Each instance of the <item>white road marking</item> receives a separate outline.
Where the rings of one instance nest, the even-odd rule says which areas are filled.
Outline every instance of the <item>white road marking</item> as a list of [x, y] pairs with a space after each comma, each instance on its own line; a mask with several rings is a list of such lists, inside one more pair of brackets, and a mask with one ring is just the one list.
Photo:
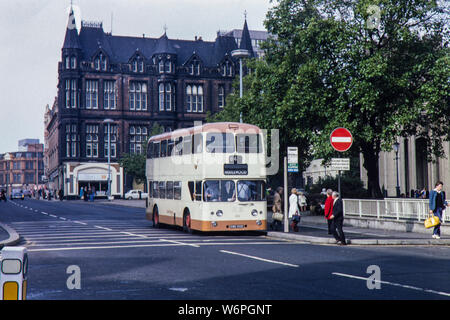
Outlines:
[[55, 218], [58, 218], [56, 215], [50, 214], [48, 215]]
[[95, 225], [94, 227], [100, 229], [106, 230], [109, 231], [114, 231], [112, 229], [100, 226]]
[[63, 220], [67, 220], [67, 219], [63, 217], [59, 217], [59, 219]]
[[385, 281], [371, 279], [363, 277], [357, 276], [341, 273], [334, 272], [331, 274], [338, 276], [350, 278], [360, 280], [366, 281], [369, 280], [372, 282], [377, 282], [377, 283], [400, 287], [413, 290], [426, 292], [450, 297], [450, 293], [442, 292], [429, 289], [426, 289], [413, 286], [396, 283]]
[[78, 250], [82, 250], [103, 249], [109, 249], [130, 248], [151, 247], [155, 247], [176, 246], [181, 246], [181, 244], [174, 244], [168, 243], [170, 244], [153, 244], [143, 245], [139, 245], [111, 246], [103, 246], [75, 247], [59, 248], [55, 248], [33, 249], [29, 249], [26, 251], [31, 252], [54, 251], [61, 251]]
[[47, 213], [42, 211], [41, 213], [45, 215], [50, 215]]
[[83, 225], [88, 225], [86, 223], [78, 221], [72, 221], [75, 223]]
[[257, 260], [271, 263], [283, 265], [293, 267], [300, 267], [297, 265], [288, 263], [272, 260], [262, 258], [254, 256], [244, 254], [230, 251], [224, 250], [220, 250], [220, 252], [225, 253], [241, 256]]
[[190, 246], [198, 248], [201, 246], [194, 244], [190, 244], [178, 241], [165, 239], [158, 239], [161, 241], [168, 242], [181, 245]]

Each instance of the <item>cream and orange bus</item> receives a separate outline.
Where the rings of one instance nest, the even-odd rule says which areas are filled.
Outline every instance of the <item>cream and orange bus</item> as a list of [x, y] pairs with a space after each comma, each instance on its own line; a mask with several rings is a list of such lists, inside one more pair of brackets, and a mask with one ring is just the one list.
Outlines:
[[181, 226], [186, 232], [199, 231], [265, 231], [267, 224], [267, 207], [265, 195], [266, 174], [264, 141], [262, 131], [256, 126], [247, 124], [226, 122], [228, 123], [210, 123], [153, 136], [148, 140], [146, 173], [149, 195], [147, 201], [146, 217], [153, 222], [153, 226], [157, 228], [162, 224]]

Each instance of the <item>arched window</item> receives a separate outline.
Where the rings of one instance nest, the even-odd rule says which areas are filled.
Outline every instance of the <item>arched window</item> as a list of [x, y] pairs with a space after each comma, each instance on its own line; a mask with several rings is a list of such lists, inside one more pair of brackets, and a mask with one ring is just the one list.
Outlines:
[[175, 88], [173, 84], [171, 83], [160, 83], [159, 88], [159, 110], [162, 111], [170, 111], [175, 110]]
[[162, 83], [160, 83], [159, 88], [159, 109], [160, 111], [164, 111], [164, 84]]
[[186, 96], [187, 108], [187, 112], [203, 112], [203, 86], [201, 85], [188, 85], [186, 88]]
[[203, 112], [203, 86], [199, 85], [201, 86], [198, 86], [198, 97], [197, 102], [198, 112]]
[[223, 85], [220, 85], [218, 88], [218, 106], [219, 108], [223, 108], [225, 105], [225, 90]]
[[147, 110], [147, 84], [144, 82], [132, 81], [131, 83], [130, 81], [129, 92], [129, 102], [130, 110], [145, 111]]
[[166, 93], [165, 91], [166, 96], [165, 101], [166, 107], [166, 111], [171, 111], [172, 107], [172, 87], [170, 83], [167, 83], [166, 86]]
[[186, 93], [187, 101], [186, 99], [187, 107], [187, 112], [192, 112], [192, 88], [189, 84], [186, 88]]

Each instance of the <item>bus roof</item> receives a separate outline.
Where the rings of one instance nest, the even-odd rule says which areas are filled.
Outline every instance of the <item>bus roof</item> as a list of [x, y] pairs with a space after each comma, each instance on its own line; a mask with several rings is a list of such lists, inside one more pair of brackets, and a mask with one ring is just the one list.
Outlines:
[[200, 126], [191, 127], [178, 129], [172, 132], [168, 132], [153, 136], [148, 141], [158, 141], [167, 139], [176, 138], [181, 136], [190, 135], [197, 133], [206, 132], [218, 132], [247, 133], [253, 133], [257, 134], [261, 133], [261, 129], [257, 126], [249, 124], [233, 122], [219, 122], [215, 123], [207, 123]]

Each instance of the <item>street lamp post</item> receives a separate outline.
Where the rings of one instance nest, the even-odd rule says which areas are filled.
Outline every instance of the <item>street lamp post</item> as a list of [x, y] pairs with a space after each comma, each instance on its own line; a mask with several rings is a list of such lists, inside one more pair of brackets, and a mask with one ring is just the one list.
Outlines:
[[111, 180], [110, 161], [111, 156], [110, 135], [110, 126], [113, 121], [112, 119], [106, 119], [102, 122], [108, 125], [108, 187], [107, 194], [108, 200], [111, 200]]
[[[243, 94], [243, 67], [242, 60], [250, 55], [248, 50], [244, 49], [239, 49], [231, 51], [232, 57], [238, 58], [240, 62], [240, 97], [242, 100]], [[243, 121], [242, 118], [242, 110], [240, 113], [240, 123], [244, 122]]]
[[393, 146], [395, 152], [396, 170], [396, 196], [397, 198], [400, 197], [400, 193], [399, 178], [399, 168], [398, 164], [399, 156], [398, 158], [399, 146], [400, 144], [397, 142], [395, 142]]

